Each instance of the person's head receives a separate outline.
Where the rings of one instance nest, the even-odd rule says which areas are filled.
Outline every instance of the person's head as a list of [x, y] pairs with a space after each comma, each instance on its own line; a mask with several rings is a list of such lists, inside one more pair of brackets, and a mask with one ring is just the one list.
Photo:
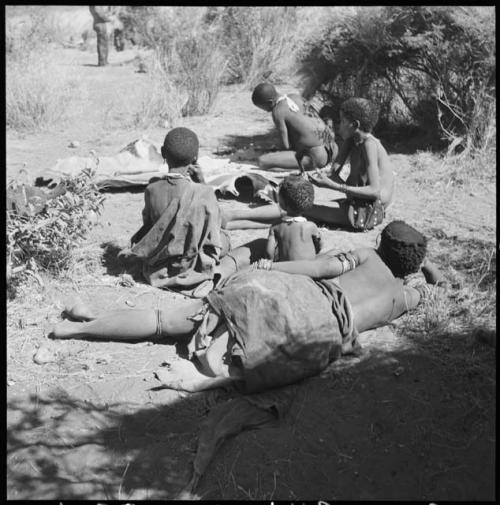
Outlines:
[[427, 238], [414, 228], [401, 220], [394, 220], [385, 227], [382, 231], [378, 251], [382, 259], [389, 268], [395, 277], [402, 278], [410, 274], [418, 271], [425, 257], [427, 250]]
[[278, 97], [278, 93], [276, 89], [272, 84], [268, 83], [261, 83], [254, 88], [252, 95], [252, 100], [253, 104], [262, 109], [268, 112], [272, 110], [275, 104]]
[[177, 127], [169, 131], [166, 136], [161, 150], [161, 154], [168, 164], [170, 169], [174, 169], [179, 167], [183, 167], [196, 162], [198, 157], [199, 143], [197, 135], [190, 129], [183, 127]]
[[279, 189], [279, 204], [282, 209], [286, 211], [288, 215], [295, 216], [299, 216], [312, 207], [314, 202], [314, 188], [311, 182], [298, 175], [288, 175], [282, 182]]
[[361, 98], [350, 98], [342, 103], [340, 109], [340, 122], [339, 131], [343, 139], [351, 138], [356, 133], [358, 132], [371, 133], [378, 120], [378, 113], [374, 104], [369, 100]]

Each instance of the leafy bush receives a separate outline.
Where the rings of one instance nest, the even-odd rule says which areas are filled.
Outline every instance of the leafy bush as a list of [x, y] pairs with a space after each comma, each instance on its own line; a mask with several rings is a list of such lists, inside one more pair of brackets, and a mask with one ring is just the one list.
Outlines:
[[484, 11], [471, 7], [390, 7], [359, 8], [358, 12], [339, 21], [334, 19], [320, 35], [309, 40], [301, 58], [301, 71], [305, 79], [307, 94], [320, 90], [330, 96], [344, 98], [355, 95], [368, 97], [380, 104], [382, 120], [388, 122], [411, 120], [423, 127], [436, 137], [450, 141], [463, 136], [468, 149], [482, 147], [486, 131], [492, 127], [493, 110], [496, 85], [495, 70], [495, 26], [493, 9]]
[[33, 215], [24, 215], [11, 211], [7, 211], [7, 235], [8, 277], [15, 278], [16, 271], [20, 272], [29, 269], [35, 272], [40, 271], [56, 274], [66, 269], [70, 263], [72, 250], [85, 235], [95, 222], [94, 216], [100, 212], [104, 198], [99, 192], [97, 187], [93, 182], [92, 173], [88, 170], [73, 178], [67, 178], [62, 181], [66, 189], [65, 193], [47, 201], [44, 209], [40, 212]]

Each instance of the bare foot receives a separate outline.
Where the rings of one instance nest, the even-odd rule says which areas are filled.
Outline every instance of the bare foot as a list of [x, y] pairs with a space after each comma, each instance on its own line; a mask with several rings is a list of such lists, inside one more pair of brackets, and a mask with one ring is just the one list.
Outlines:
[[89, 307], [81, 300], [77, 299], [70, 307], [66, 307], [63, 311], [63, 315], [72, 319], [79, 321], [90, 321], [95, 319], [95, 315], [94, 315]]
[[234, 380], [232, 377], [209, 377], [199, 372], [193, 362], [182, 359], [181, 360], [170, 363], [156, 371], [155, 376], [161, 382], [164, 387], [176, 390], [181, 390], [191, 392], [195, 392], [213, 388], [226, 386]]
[[80, 324], [78, 323], [64, 320], [55, 325], [53, 329], [49, 335], [50, 338], [61, 339], [71, 338], [75, 336], [78, 332], [75, 332], [75, 325]]
[[202, 376], [194, 364], [190, 361], [182, 359], [171, 363], [167, 363], [161, 368], [154, 373], [156, 377], [162, 384], [164, 386], [171, 389], [180, 390], [191, 391], [193, 378], [195, 382], [199, 377], [206, 378], [206, 376]]

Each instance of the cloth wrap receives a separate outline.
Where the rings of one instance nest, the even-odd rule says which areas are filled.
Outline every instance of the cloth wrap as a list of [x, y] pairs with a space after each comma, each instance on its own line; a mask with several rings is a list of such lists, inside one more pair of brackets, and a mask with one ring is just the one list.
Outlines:
[[143, 226], [131, 239], [135, 245], [131, 248], [131, 253], [143, 261], [143, 275], [152, 286], [162, 288], [170, 277], [190, 271], [210, 273], [219, 260], [230, 248], [229, 238], [221, 228], [222, 215], [212, 187], [192, 182], [186, 178], [168, 176], [149, 185], [145, 193], [145, 207], [143, 211]]
[[232, 364], [241, 367], [245, 392], [251, 393], [289, 384], [320, 373], [329, 363], [341, 355], [352, 352], [359, 346], [350, 306], [341, 288], [332, 281], [315, 281], [308, 277], [272, 271], [248, 271], [235, 274], [227, 280], [225, 284], [208, 295], [207, 301], [212, 310], [222, 317], [232, 338], [230, 351]]

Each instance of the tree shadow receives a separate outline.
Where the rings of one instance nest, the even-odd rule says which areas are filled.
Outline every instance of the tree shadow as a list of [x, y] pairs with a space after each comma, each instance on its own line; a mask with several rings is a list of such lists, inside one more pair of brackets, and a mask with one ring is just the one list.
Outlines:
[[[294, 393], [289, 410], [280, 422], [262, 426], [258, 431], [248, 431], [228, 440], [222, 445], [199, 484], [196, 494], [208, 499], [312, 499], [331, 497], [338, 499], [415, 499], [490, 500], [494, 495], [494, 437], [495, 423], [494, 388], [483, 374], [466, 375], [463, 369], [453, 371], [437, 365], [436, 357], [417, 348], [389, 352], [372, 348], [357, 358], [344, 358], [329, 366], [321, 375], [301, 382]], [[64, 390], [54, 388], [50, 394], [19, 397], [8, 401], [7, 470], [9, 498], [66, 499], [175, 499], [190, 481], [199, 428], [213, 407], [240, 395], [235, 392], [216, 391], [179, 396], [165, 404], [161, 397], [146, 404], [96, 402], [73, 397]], [[281, 392], [277, 389], [270, 392], [276, 398]]]
[[196, 394], [165, 406], [157, 405], [143, 408], [129, 404], [100, 404], [71, 397], [62, 389], [44, 397], [36, 396], [11, 401], [8, 405], [9, 417], [16, 420], [10, 424], [7, 436], [8, 479], [11, 498], [52, 499], [124, 499], [134, 494], [138, 499], [175, 497], [185, 484], [190, 472], [190, 463], [195, 445], [193, 437], [206, 409], [203, 398]]
[[148, 183], [140, 183], [136, 185], [129, 185], [122, 187], [105, 187], [100, 189], [101, 192], [110, 193], [114, 194], [117, 193], [143, 193]]
[[[234, 161], [257, 161], [259, 155], [264, 153], [279, 150], [280, 138], [275, 128], [270, 128], [267, 133], [262, 134], [244, 135], [226, 135], [221, 142], [227, 148], [227, 152], [232, 154], [231, 159]], [[249, 158], [245, 158], [244, 153], [236, 153], [239, 151], [249, 150], [252, 149], [251, 154], [249, 151]], [[251, 156], [255, 151], [255, 156]]]
[[384, 124], [379, 124], [374, 130], [374, 134], [379, 138], [389, 154], [403, 154], [408, 155], [416, 153], [423, 150], [434, 152], [441, 152], [448, 144], [434, 134], [415, 125], [407, 124], [398, 125]]
[[125, 273], [130, 274], [134, 281], [144, 283], [144, 278], [142, 274], [142, 265], [140, 260], [136, 258], [125, 258], [118, 255], [122, 249], [116, 242], [112, 241], [104, 242], [99, 246], [103, 249], [101, 262], [106, 269], [106, 273], [110, 275], [117, 276]]

